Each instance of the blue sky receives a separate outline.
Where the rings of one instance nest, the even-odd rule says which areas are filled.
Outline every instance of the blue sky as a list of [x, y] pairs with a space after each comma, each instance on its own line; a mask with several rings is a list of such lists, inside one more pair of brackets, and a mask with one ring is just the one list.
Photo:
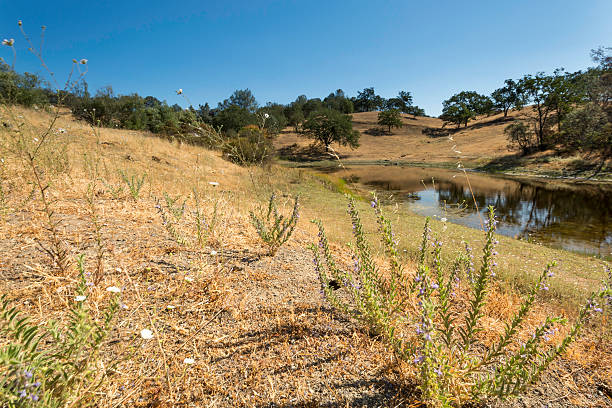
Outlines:
[[[73, 58], [87, 58], [89, 62], [88, 82], [91, 90], [111, 84], [117, 94], [138, 93], [185, 105], [185, 101], [174, 92], [181, 87], [193, 104], [208, 102], [214, 106], [237, 89], [250, 88], [261, 105], [268, 101], [288, 103], [302, 93], [310, 97], [323, 97], [340, 87], [350, 96], [371, 85], [384, 97], [395, 96], [399, 90], [411, 90], [415, 102], [431, 115], [440, 114], [442, 101], [457, 91], [468, 90], [489, 93], [502, 84], [504, 79], [561, 67], [574, 71], [592, 65], [588, 51], [601, 45], [612, 46], [612, 0], [568, 1], [371, 1], [277, 1], [271, 0], [249, 1], [53, 1], [0, 0], [0, 38], [15, 38], [18, 55], [16, 70], [44, 73], [35, 59], [31, 56], [17, 26], [20, 19], [37, 46], [41, 25], [47, 25], [44, 54], [47, 63], [60, 79], [67, 76]], [[10, 62], [13, 56], [7, 47], [1, 47], [0, 55]]]

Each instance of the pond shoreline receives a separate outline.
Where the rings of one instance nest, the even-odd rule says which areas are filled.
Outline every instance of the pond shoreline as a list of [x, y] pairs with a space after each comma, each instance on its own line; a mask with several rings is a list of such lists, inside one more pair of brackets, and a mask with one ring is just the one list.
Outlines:
[[612, 185], [612, 175], [603, 174], [603, 178], [597, 178], [574, 176], [565, 176], [562, 172], [546, 170], [546, 171], [538, 172], [523, 168], [521, 172], [507, 171], [492, 171], [482, 168], [486, 166], [474, 166], [470, 165], [458, 167], [457, 162], [437, 162], [389, 160], [340, 160], [328, 160], [306, 161], [300, 162], [296, 161], [278, 160], [279, 165], [292, 168], [308, 168], [315, 169], [341, 167], [362, 166], [377, 166], [420, 167], [449, 170], [454, 169], [466, 169], [464, 171], [493, 176], [507, 176], [516, 179], [532, 180], [537, 179], [541, 179], [544, 181], [556, 181], [570, 184], [574, 184]]

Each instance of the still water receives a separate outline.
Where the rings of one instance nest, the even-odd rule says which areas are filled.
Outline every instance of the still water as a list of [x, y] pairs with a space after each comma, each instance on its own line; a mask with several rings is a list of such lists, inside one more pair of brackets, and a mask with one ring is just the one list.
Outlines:
[[569, 183], [539, 179], [516, 179], [475, 173], [440, 169], [390, 166], [356, 166], [345, 169], [320, 169], [377, 191], [388, 199], [406, 206], [410, 210], [421, 215], [445, 217], [451, 222], [480, 229], [480, 218], [477, 213], [485, 214], [488, 205], [494, 206], [499, 220], [498, 232], [504, 235], [534, 241], [549, 246], [596, 255], [608, 258], [612, 255], [612, 185]]

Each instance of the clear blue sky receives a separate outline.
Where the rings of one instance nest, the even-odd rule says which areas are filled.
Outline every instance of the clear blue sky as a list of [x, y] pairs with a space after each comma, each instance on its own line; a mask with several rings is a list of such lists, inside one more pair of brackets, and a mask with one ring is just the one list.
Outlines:
[[[566, 1], [408, 1], [337, 1], [333, 0], [285, 1], [160, 1], [146, 0], [102, 1], [0, 0], [0, 38], [15, 38], [18, 55], [17, 71], [42, 72], [34, 58], [27, 55], [27, 47], [18, 30], [17, 21], [23, 19], [24, 27], [37, 44], [41, 25], [47, 26], [44, 54], [48, 65], [63, 79], [69, 71], [72, 58], [87, 58], [89, 62], [88, 80], [91, 90], [110, 84], [120, 94], [136, 92], [185, 105], [185, 101], [174, 93], [181, 87], [194, 105], [207, 102], [214, 106], [237, 89], [250, 88], [261, 104], [270, 101], [288, 103], [302, 93], [310, 97], [323, 97], [340, 87], [350, 96], [371, 85], [384, 97], [395, 96], [399, 90], [411, 90], [416, 103], [432, 116], [440, 113], [442, 100], [463, 89], [488, 93], [501, 85], [504, 79], [561, 67], [574, 71], [591, 65], [589, 51], [593, 48], [612, 45], [612, 0]], [[1, 47], [0, 55], [10, 62], [13, 56], [7, 47]]]

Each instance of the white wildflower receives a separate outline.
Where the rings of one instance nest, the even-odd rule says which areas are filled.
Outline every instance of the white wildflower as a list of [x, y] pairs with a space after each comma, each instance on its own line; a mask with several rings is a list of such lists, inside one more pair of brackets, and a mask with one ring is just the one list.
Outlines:
[[77, 302], [81, 302], [85, 300], [86, 300], [87, 297], [83, 295], [79, 295], [75, 297], [75, 301]]
[[152, 339], [154, 337], [152, 331], [148, 329], [143, 329], [140, 331], [140, 335], [143, 339], [148, 340]]
[[210, 254], [211, 256], [215, 256], [217, 255], [217, 251], [213, 250], [211, 250]]
[[447, 220], [447, 219], [448, 218], [444, 217], [440, 219], [444, 224]]
[[172, 310], [176, 308], [176, 306], [172, 305], [167, 305], [167, 307], [165, 307], [169, 310]]
[[214, 186], [218, 186], [219, 184], [219, 182], [213, 181], [209, 181], [208, 184]]
[[267, 113], [264, 113], [264, 118], [267, 119], [271, 116]]
[[183, 279], [186, 279], [184, 280], [190, 283], [193, 282], [194, 279], [192, 277], [188, 276], [187, 276]]
[[121, 289], [115, 286], [111, 286], [107, 288], [106, 291], [113, 293], [120, 293], [121, 291]]
[[185, 363], [183, 364], [186, 364], [191, 365], [195, 363], [195, 360], [192, 358], [185, 358], [183, 362]]
[[2, 44], [7, 46], [11, 47], [15, 44], [14, 43], [15, 40], [11, 38], [12, 39], [4, 39], [2, 40]]

